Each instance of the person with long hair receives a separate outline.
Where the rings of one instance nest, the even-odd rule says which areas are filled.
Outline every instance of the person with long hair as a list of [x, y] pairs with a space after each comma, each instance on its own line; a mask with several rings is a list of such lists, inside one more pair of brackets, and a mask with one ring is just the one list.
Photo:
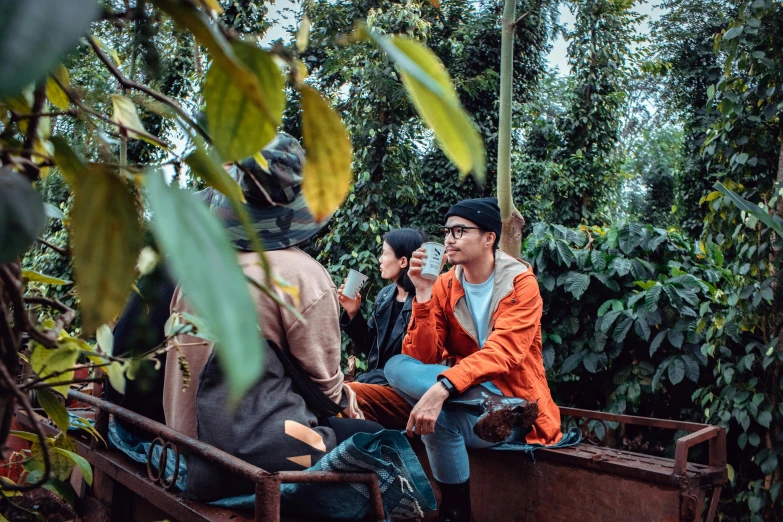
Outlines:
[[358, 292], [355, 298], [343, 295], [344, 284], [339, 288], [338, 299], [344, 310], [339, 321], [343, 330], [353, 342], [357, 351], [367, 356], [367, 372], [360, 375], [356, 382], [347, 383], [355, 391], [363, 412], [368, 419], [377, 421], [385, 427], [403, 429], [402, 419], [407, 419], [411, 405], [390, 390], [384, 371], [385, 364], [392, 357], [401, 353], [402, 345], [410, 319], [415, 288], [408, 276], [411, 254], [429, 240], [427, 234], [421, 230], [409, 228], [390, 230], [383, 237], [382, 250], [378, 260], [381, 277], [391, 283], [378, 293], [370, 316], [365, 318], [361, 310], [362, 299]]
[[340, 324], [343, 330], [354, 343], [357, 350], [368, 357], [367, 372], [358, 377], [357, 381], [361, 383], [378, 384], [388, 384], [383, 371], [386, 362], [393, 356], [401, 353], [402, 341], [409, 322], [415, 288], [407, 275], [411, 254], [429, 239], [423, 231], [410, 228], [402, 228], [389, 231], [383, 237], [382, 250], [378, 259], [381, 277], [392, 282], [378, 293], [370, 318], [365, 318], [361, 311], [361, 296], [358, 292], [355, 297], [351, 298], [343, 294], [344, 284], [339, 288], [338, 299], [344, 310], [340, 319]]

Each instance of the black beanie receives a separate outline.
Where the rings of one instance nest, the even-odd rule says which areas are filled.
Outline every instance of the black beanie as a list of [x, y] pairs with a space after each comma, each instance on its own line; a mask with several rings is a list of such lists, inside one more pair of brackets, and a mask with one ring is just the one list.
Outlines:
[[497, 198], [493, 197], [481, 198], [464, 200], [452, 206], [446, 214], [445, 219], [454, 216], [463, 217], [473, 222], [484, 230], [494, 232], [499, 240], [502, 229], [502, 225], [499, 207]]

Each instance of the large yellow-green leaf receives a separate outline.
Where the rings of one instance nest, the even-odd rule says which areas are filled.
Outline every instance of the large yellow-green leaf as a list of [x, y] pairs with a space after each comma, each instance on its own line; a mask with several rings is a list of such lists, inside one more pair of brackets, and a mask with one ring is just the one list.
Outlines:
[[263, 351], [256, 310], [244, 273], [238, 264], [237, 254], [221, 223], [193, 193], [167, 186], [160, 171], [146, 175], [145, 179], [150, 207], [153, 213], [153, 231], [169, 260], [169, 264], [188, 301], [218, 340], [215, 349], [229, 386], [231, 402], [233, 406], [257, 380], [263, 368]]
[[118, 95], [111, 95], [113, 106], [113, 121], [117, 123], [126, 129], [129, 137], [140, 139], [154, 145], [164, 148], [168, 148], [167, 144], [162, 140], [146, 131], [140, 119], [135, 106], [132, 100], [124, 96]]
[[267, 111], [260, 110], [247, 95], [245, 91], [219, 63], [214, 63], [207, 73], [204, 89], [208, 127], [215, 146], [224, 160], [239, 160], [256, 153], [274, 138], [281, 120], [285, 104], [284, 79], [271, 54], [252, 44], [236, 41], [232, 46], [235, 56], [245, 64], [257, 78], [266, 104]]
[[353, 178], [351, 167], [352, 159], [351, 143], [346, 129], [340, 117], [318, 91], [308, 85], [301, 85], [302, 132], [306, 153], [306, 160], [304, 165], [302, 192], [315, 219], [321, 221], [333, 213], [342, 203], [349, 192]]
[[22, 270], [22, 275], [23, 279], [29, 281], [55, 285], [66, 285], [71, 283], [71, 281], [66, 280], [46, 275], [30, 270]]
[[483, 141], [476, 127], [460, 103], [446, 69], [432, 51], [417, 41], [401, 36], [388, 38], [369, 31], [370, 36], [395, 62], [404, 84], [420, 115], [432, 129], [441, 148], [458, 169], [463, 177], [471, 172], [478, 183], [483, 184], [486, 172], [486, 161]]
[[136, 260], [143, 245], [137, 200], [127, 183], [100, 165], [93, 165], [79, 173], [79, 178], [74, 187], [75, 199], [71, 216], [71, 241], [75, 278], [81, 301], [82, 326], [90, 333], [102, 324], [110, 322], [123, 308], [134, 281]]
[[[75, 465], [74, 461], [67, 455], [57, 451], [58, 448], [64, 450], [75, 453], [77, 450], [75, 442], [66, 435], [63, 431], [55, 439], [48, 438], [53, 475], [59, 480], [67, 480], [69, 477]], [[31, 456], [38, 460], [42, 460], [42, 447], [36, 442], [31, 445]]]
[[38, 389], [37, 394], [38, 402], [52, 421], [57, 425], [61, 432], [67, 432], [70, 422], [69, 415], [65, 407], [52, 393], [45, 389]]
[[188, 29], [202, 45], [208, 48], [213, 62], [221, 67], [225, 72], [245, 94], [248, 99], [259, 109], [267, 114], [267, 119], [273, 119], [269, 114], [269, 110], [258, 78], [242, 61], [235, 56], [230, 44], [221, 33], [214, 22], [192, 4], [175, 0], [157, 0], [156, 4], [170, 15], [176, 23]]
[[70, 104], [70, 100], [67, 95], [53, 78], [54, 76], [59, 80], [61, 84], [67, 87], [70, 85], [70, 76], [68, 71], [63, 65], [59, 65], [52, 73], [46, 84], [46, 91], [47, 97], [52, 104], [61, 109], [68, 109]]
[[[74, 379], [74, 371], [65, 371], [75, 366], [80, 354], [79, 348], [75, 345], [71, 343], [60, 345], [53, 349], [49, 349], [42, 345], [36, 343], [30, 358], [30, 363], [35, 373], [40, 377], [45, 377], [56, 373], [65, 372], [60, 375], [46, 380], [46, 384], [53, 384], [70, 381]], [[66, 397], [70, 385], [64, 384], [59, 386], [53, 386], [52, 390], [57, 392]]]

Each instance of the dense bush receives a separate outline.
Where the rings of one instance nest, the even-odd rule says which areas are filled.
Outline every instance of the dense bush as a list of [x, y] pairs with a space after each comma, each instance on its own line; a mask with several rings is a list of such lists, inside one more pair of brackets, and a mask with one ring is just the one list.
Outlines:
[[[718, 244], [689, 240], [679, 233], [631, 222], [615, 224], [607, 228], [591, 227], [569, 229], [559, 225], [537, 224], [524, 244], [524, 255], [534, 265], [545, 305], [543, 321], [545, 363], [555, 398], [559, 404], [607, 411], [711, 423], [728, 428], [729, 475], [735, 489], [727, 495], [749, 505], [752, 512], [760, 510], [764, 496], [760, 483], [747, 492], [749, 482], [775, 471], [780, 447], [769, 427], [778, 425], [783, 408], [776, 407], [775, 393], [765, 370], [782, 355], [773, 349], [777, 341], [761, 321], [774, 299], [769, 278], [745, 259], [725, 259]], [[640, 441], [610, 422], [608, 435], [600, 423], [593, 426], [598, 437], [610, 436], [625, 445], [642, 446], [672, 455], [674, 438], [650, 430]], [[771, 510], [780, 486], [779, 481], [770, 488]], [[737, 502], [727, 508], [737, 510]]]

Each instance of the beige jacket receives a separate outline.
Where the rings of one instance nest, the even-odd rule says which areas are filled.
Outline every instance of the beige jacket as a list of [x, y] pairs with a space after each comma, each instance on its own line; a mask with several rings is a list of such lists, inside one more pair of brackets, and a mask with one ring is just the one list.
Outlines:
[[[279, 289], [275, 290], [280, 298], [290, 303], [304, 317], [306, 323], [254, 286], [250, 287], [259, 314], [264, 336], [290, 352], [310, 375], [312, 379], [331, 400], [339, 402], [344, 390], [348, 399], [348, 406], [342, 413], [348, 417], [363, 419], [363, 415], [357, 404], [354, 392], [343, 384], [343, 374], [340, 367], [341, 353], [341, 336], [338, 319], [339, 311], [336, 288], [325, 269], [317, 262], [298, 248], [290, 248], [265, 253], [273, 274], [299, 289], [299, 303], [296, 307], [292, 298]], [[167, 355], [163, 403], [167, 425], [191, 437], [197, 438], [195, 401], [199, 374], [209, 358], [213, 345], [196, 337], [184, 335], [174, 339], [187, 360], [190, 378], [187, 388], [178, 360], [178, 351], [172, 346]], [[257, 281], [264, 281], [264, 271], [258, 264], [258, 254], [243, 251], [239, 256], [239, 262], [247, 276]], [[171, 311], [193, 313], [178, 287], [172, 299]]]

